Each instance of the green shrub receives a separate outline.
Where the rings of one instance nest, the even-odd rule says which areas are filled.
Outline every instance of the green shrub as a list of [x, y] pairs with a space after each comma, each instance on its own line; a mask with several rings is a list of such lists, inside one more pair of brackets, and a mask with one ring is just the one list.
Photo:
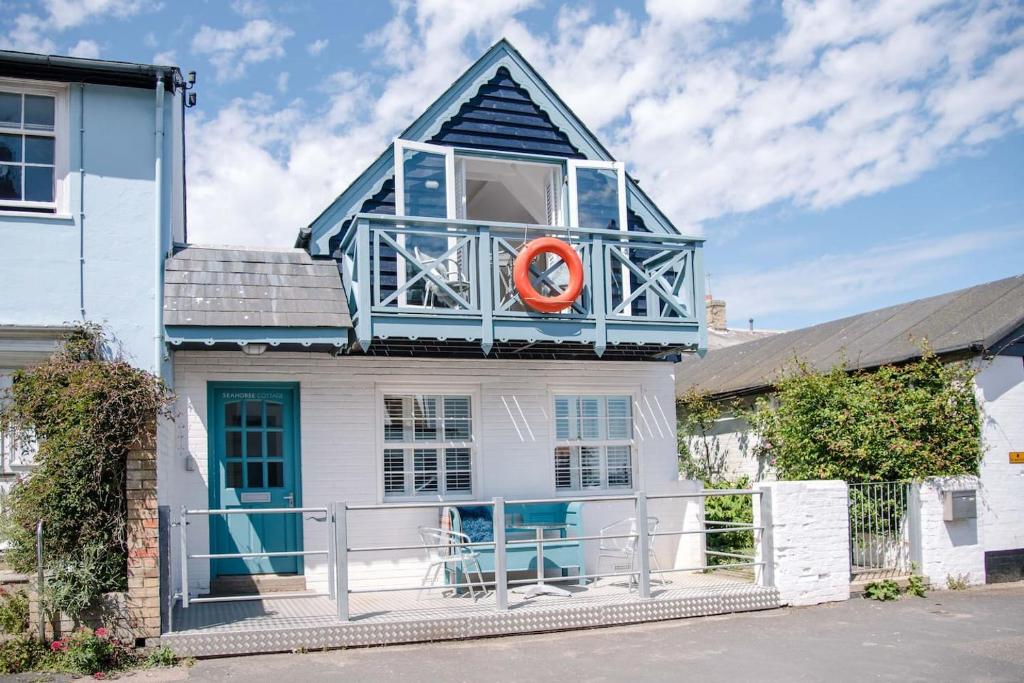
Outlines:
[[882, 601], [886, 601], [897, 600], [900, 595], [900, 590], [898, 584], [892, 580], [884, 580], [884, 581], [868, 583], [865, 587], [865, 597], [871, 599]]
[[148, 653], [145, 660], [145, 666], [150, 667], [170, 667], [175, 666], [179, 663], [179, 659], [175, 653], [169, 647], [158, 647]]
[[[752, 497], [747, 495], [706, 496], [704, 503], [705, 508], [704, 513], [708, 530], [723, 529], [727, 526], [713, 524], [717, 522], [736, 523], [752, 525], [753, 519]], [[754, 541], [753, 531], [748, 529], [706, 534], [706, 547], [708, 551], [745, 555], [753, 555]], [[734, 481], [722, 481], [718, 483], [705, 483], [705, 488], [711, 490], [734, 489], [747, 489], [750, 483], [748, 477], [741, 477]], [[742, 563], [746, 560], [708, 554], [708, 565], [716, 565]]]
[[0, 589], [0, 630], [11, 635], [18, 635], [23, 633], [28, 629], [29, 621], [29, 598], [23, 591], [10, 592]]
[[800, 361], [776, 383], [777, 392], [769, 399], [760, 399], [748, 418], [759, 438], [759, 455], [775, 465], [780, 478], [789, 480], [834, 479], [859, 482], [904, 480], [942, 475], [976, 474], [981, 457], [980, 418], [973, 389], [973, 371], [967, 363], [944, 363], [926, 348], [921, 360], [898, 366], [885, 366], [870, 372], [847, 372], [841, 365], [826, 373], [817, 372]]
[[0, 674], [13, 674], [49, 668], [50, 651], [43, 642], [27, 634], [23, 634], [8, 639], [0, 644]]
[[922, 598], [926, 597], [925, 583], [923, 577], [916, 575], [911, 575], [908, 579], [906, 594]]
[[61, 350], [45, 363], [16, 373], [9, 394], [10, 400], [0, 415], [0, 426], [24, 444], [37, 439], [36, 465], [29, 477], [16, 483], [4, 499], [0, 519], [0, 534], [12, 544], [6, 555], [15, 570], [26, 573], [35, 571], [35, 530], [38, 519], [44, 520], [44, 564], [49, 576], [46, 603], [77, 619], [97, 604], [105, 592], [126, 590], [127, 546], [126, 460], [128, 452], [145, 438], [158, 416], [166, 413], [169, 396], [162, 381], [126, 363], [105, 359], [103, 334], [95, 327], [83, 327], [72, 333]]
[[960, 574], [956, 575], [947, 575], [946, 584], [947, 582], [947, 588], [951, 590], [964, 590], [968, 588], [969, 577], [965, 574]]
[[139, 658], [131, 647], [109, 636], [106, 629], [100, 628], [95, 631], [87, 628], [81, 628], [67, 636], [51, 643], [51, 649], [54, 654], [54, 668], [81, 674], [95, 674], [126, 669], [138, 664]]

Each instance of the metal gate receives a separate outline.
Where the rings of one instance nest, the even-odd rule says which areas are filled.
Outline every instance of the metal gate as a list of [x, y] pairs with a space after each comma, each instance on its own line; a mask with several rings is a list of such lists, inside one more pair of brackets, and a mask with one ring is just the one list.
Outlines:
[[852, 579], [886, 578], [909, 574], [911, 570], [909, 551], [909, 522], [907, 512], [908, 493], [909, 485], [906, 481], [887, 482], [849, 483], [850, 550]]

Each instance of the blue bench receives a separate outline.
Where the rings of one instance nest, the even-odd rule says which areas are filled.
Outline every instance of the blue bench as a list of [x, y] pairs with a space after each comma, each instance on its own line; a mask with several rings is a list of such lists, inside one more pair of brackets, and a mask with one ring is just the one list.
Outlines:
[[[578, 576], [584, 574], [582, 542], [571, 540], [573, 536], [583, 536], [582, 503], [556, 503], [551, 504], [519, 504], [506, 506], [506, 517], [521, 518], [523, 523], [565, 524], [567, 528], [558, 530], [559, 538], [547, 538], [543, 548], [545, 571], [556, 570], [560, 576], [569, 576], [568, 571], [575, 569]], [[452, 530], [466, 534], [472, 542], [484, 542], [493, 541], [493, 529], [492, 510], [489, 506], [453, 506], [445, 509]], [[506, 557], [507, 571], [526, 571], [535, 577], [537, 570], [537, 543], [506, 544]], [[485, 573], [494, 573], [494, 547], [478, 546], [471, 549], [477, 553], [481, 569]], [[535, 539], [536, 530], [506, 525], [506, 541]], [[580, 586], [585, 584], [585, 579], [579, 579]], [[460, 575], [455, 582], [464, 581]]]

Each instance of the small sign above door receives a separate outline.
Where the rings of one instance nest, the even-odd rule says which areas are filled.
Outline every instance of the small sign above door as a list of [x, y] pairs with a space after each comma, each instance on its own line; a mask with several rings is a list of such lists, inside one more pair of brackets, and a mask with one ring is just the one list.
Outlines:
[[1020, 451], [1016, 452], [1009, 452], [1009, 463], [1014, 464], [1024, 464], [1024, 451]]

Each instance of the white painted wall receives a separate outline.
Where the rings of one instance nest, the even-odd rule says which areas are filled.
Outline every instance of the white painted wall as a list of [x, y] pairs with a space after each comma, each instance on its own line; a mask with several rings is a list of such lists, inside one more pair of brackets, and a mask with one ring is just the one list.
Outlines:
[[998, 356], [990, 360], [979, 361], [975, 382], [977, 395], [982, 409], [982, 435], [985, 452], [980, 471], [979, 521], [981, 525], [985, 551], [1007, 550], [1024, 548], [1024, 464], [1009, 464], [1009, 451], [1024, 451], [1024, 358], [1009, 356]]
[[754, 526], [765, 526], [771, 542], [757, 546], [757, 559], [771, 564], [771, 577], [783, 603], [791, 605], [809, 605], [849, 599], [849, 522], [847, 485], [840, 481], [777, 481], [755, 483], [755, 488], [765, 492], [761, 504], [754, 505]]
[[[207, 484], [207, 381], [287, 381], [300, 383], [302, 504], [317, 507], [333, 502], [380, 503], [379, 458], [377, 454], [378, 391], [382, 389], [428, 392], [433, 388], [464, 389], [475, 396], [477, 449], [475, 498], [554, 497], [551, 392], [634, 392], [634, 412], [639, 468], [637, 480], [649, 494], [695, 490], [696, 483], [678, 481], [676, 458], [673, 365], [668, 363], [406, 359], [359, 357], [337, 358], [315, 353], [267, 353], [256, 358], [229, 351], [178, 351], [174, 359], [174, 384], [177, 397], [176, 447], [162, 450], [158, 462], [159, 500], [162, 506], [204, 508], [209, 504]], [[368, 545], [417, 543], [416, 526], [438, 522], [434, 511], [350, 512], [350, 545]], [[389, 582], [418, 583], [424, 568], [418, 556], [403, 552], [377, 556], [363, 570], [352, 571], [352, 586]], [[651, 501], [650, 513], [660, 518], [664, 530], [682, 528], [684, 518], [694, 520], [696, 503], [692, 501]], [[584, 513], [585, 533], [596, 534], [600, 526], [631, 514], [629, 503], [589, 504]], [[326, 548], [325, 525], [306, 520], [303, 533], [307, 550]], [[306, 562], [307, 583], [313, 588], [326, 588], [326, 562], [313, 557]], [[208, 589], [209, 576], [207, 563], [195, 561], [190, 565], [190, 586], [199, 592]], [[664, 537], [656, 543], [660, 562], [666, 567], [676, 566], [677, 540]], [[208, 547], [207, 526], [193, 523], [189, 530], [193, 553]], [[172, 539], [172, 585], [178, 586], [178, 544]], [[680, 559], [699, 557], [699, 550], [683, 548]], [[596, 548], [586, 548], [587, 564], [593, 563]]]
[[919, 573], [928, 579], [933, 589], [946, 589], [948, 577], [965, 579], [968, 584], [975, 585], [985, 583], [984, 549], [978, 518], [953, 521], [943, 521], [945, 491], [962, 490], [978, 490], [978, 477], [969, 476], [931, 478], [911, 486], [908, 504], [910, 521], [911, 560], [917, 564]]

